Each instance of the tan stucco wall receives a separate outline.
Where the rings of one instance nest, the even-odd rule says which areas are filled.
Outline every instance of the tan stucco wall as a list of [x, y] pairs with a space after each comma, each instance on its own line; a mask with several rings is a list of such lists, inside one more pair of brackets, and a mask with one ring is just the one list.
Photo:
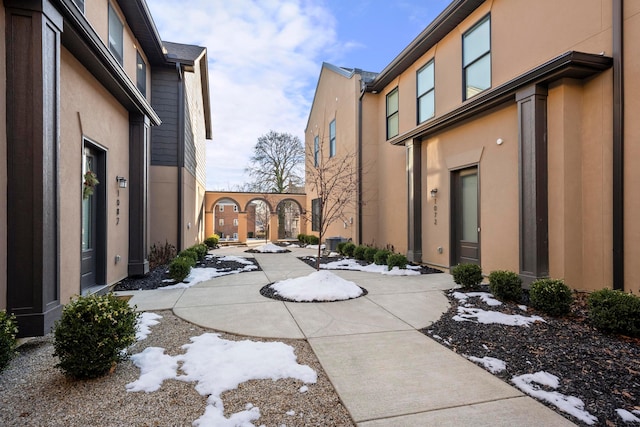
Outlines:
[[149, 245], [156, 244], [162, 246], [167, 242], [173, 245], [177, 248], [179, 246], [177, 240], [177, 193], [178, 171], [177, 167], [157, 166], [151, 166], [149, 170], [149, 194], [150, 232]]
[[[7, 255], [7, 173], [7, 167], [0, 167], [0, 309], [6, 308], [7, 279], [7, 267], [6, 263]], [[0, 119], [0, 150], [0, 165], [6, 165], [7, 163], [6, 106], [6, 66], [0, 66]], [[2, 64], [4, 64], [5, 52], [5, 31], [0, 31], [0, 58], [3, 58]], [[0, 0], [0, 22], [5, 23], [5, 11], [3, 1]]]
[[[66, 303], [72, 295], [79, 293], [80, 289], [81, 219], [82, 181], [82, 141], [83, 136], [100, 145], [106, 150], [106, 182], [99, 183], [107, 188], [107, 219], [106, 280], [109, 285], [127, 276], [128, 252], [128, 189], [120, 190], [119, 197], [115, 176], [129, 176], [129, 128], [128, 113], [97, 81], [64, 47], [61, 52], [61, 97], [60, 101], [61, 109], [60, 121], [61, 131], [60, 162], [60, 211], [61, 215], [60, 230], [60, 258], [61, 302]], [[118, 223], [116, 211], [118, 198], [120, 212]], [[121, 261], [115, 265], [116, 254], [121, 256]]]
[[379, 153], [378, 146], [380, 144], [378, 130], [378, 126], [374, 124], [377, 119], [378, 111], [378, 97], [372, 94], [367, 93], [363, 96], [362, 103], [363, 114], [362, 139], [362, 199], [363, 203], [361, 207], [362, 211], [362, 243], [376, 245], [382, 247], [383, 243], [379, 242], [378, 235], [378, 211], [379, 207], [378, 198], [378, 164], [384, 162], [385, 158], [378, 158]]

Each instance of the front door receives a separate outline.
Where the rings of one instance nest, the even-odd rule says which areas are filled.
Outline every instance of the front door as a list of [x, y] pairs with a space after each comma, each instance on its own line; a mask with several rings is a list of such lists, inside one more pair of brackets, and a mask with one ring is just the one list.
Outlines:
[[102, 255], [102, 248], [104, 237], [102, 230], [104, 211], [104, 162], [102, 153], [85, 145], [83, 159], [83, 181], [89, 171], [96, 173], [99, 183], [93, 187], [92, 194], [85, 193], [85, 183], [83, 182], [82, 205], [82, 221], [81, 240], [82, 244], [81, 263], [81, 291], [85, 291], [92, 287], [99, 285], [104, 281], [103, 274], [104, 262]]
[[452, 265], [467, 263], [480, 264], [480, 259], [479, 196], [478, 167], [472, 167], [453, 172], [452, 180], [453, 195], [452, 200], [452, 240], [453, 254]]

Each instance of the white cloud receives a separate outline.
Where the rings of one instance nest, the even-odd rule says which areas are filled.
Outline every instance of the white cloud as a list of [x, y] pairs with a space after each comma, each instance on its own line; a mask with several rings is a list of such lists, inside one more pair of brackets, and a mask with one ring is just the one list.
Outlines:
[[333, 59], [320, 56], [322, 52], [332, 52], [337, 55], [349, 46], [339, 46], [336, 40], [336, 20], [327, 9], [320, 5], [298, 0], [202, 0], [186, 2], [176, 2], [172, 0], [148, 0], [148, 4], [162, 40], [205, 46], [208, 50], [213, 131], [213, 141], [207, 143], [207, 189], [225, 189], [245, 181], [243, 170], [247, 165], [257, 138], [271, 130], [290, 133], [303, 139], [310, 104], [322, 63]]

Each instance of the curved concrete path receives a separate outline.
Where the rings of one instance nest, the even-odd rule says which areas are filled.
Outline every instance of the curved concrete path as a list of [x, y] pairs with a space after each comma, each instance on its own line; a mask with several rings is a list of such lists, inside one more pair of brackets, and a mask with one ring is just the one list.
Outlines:
[[186, 289], [121, 292], [134, 295], [130, 301], [142, 311], [170, 309], [179, 317], [203, 327], [237, 334], [257, 337], [307, 339], [357, 426], [573, 426], [571, 422], [457, 354], [418, 331], [439, 319], [450, 306], [442, 291], [455, 286], [449, 274], [441, 274], [400, 277], [350, 271], [333, 271], [338, 275], [368, 289], [368, 295], [354, 300], [328, 303], [291, 303], [272, 300], [259, 295], [259, 289], [264, 285], [280, 280], [310, 274], [314, 270], [296, 257], [315, 254], [313, 250], [295, 249], [289, 254], [246, 254], [243, 248], [216, 249], [216, 255], [255, 256], [263, 271], [222, 276]]

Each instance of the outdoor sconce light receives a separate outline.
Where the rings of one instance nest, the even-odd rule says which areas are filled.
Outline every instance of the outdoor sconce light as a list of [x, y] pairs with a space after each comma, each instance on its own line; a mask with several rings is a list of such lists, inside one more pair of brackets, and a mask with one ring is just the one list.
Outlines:
[[127, 179], [123, 177], [119, 176], [116, 176], [116, 180], [118, 184], [119, 188], [127, 188]]
[[435, 188], [430, 191], [430, 193], [432, 198], [435, 198], [438, 191], [437, 188]]

